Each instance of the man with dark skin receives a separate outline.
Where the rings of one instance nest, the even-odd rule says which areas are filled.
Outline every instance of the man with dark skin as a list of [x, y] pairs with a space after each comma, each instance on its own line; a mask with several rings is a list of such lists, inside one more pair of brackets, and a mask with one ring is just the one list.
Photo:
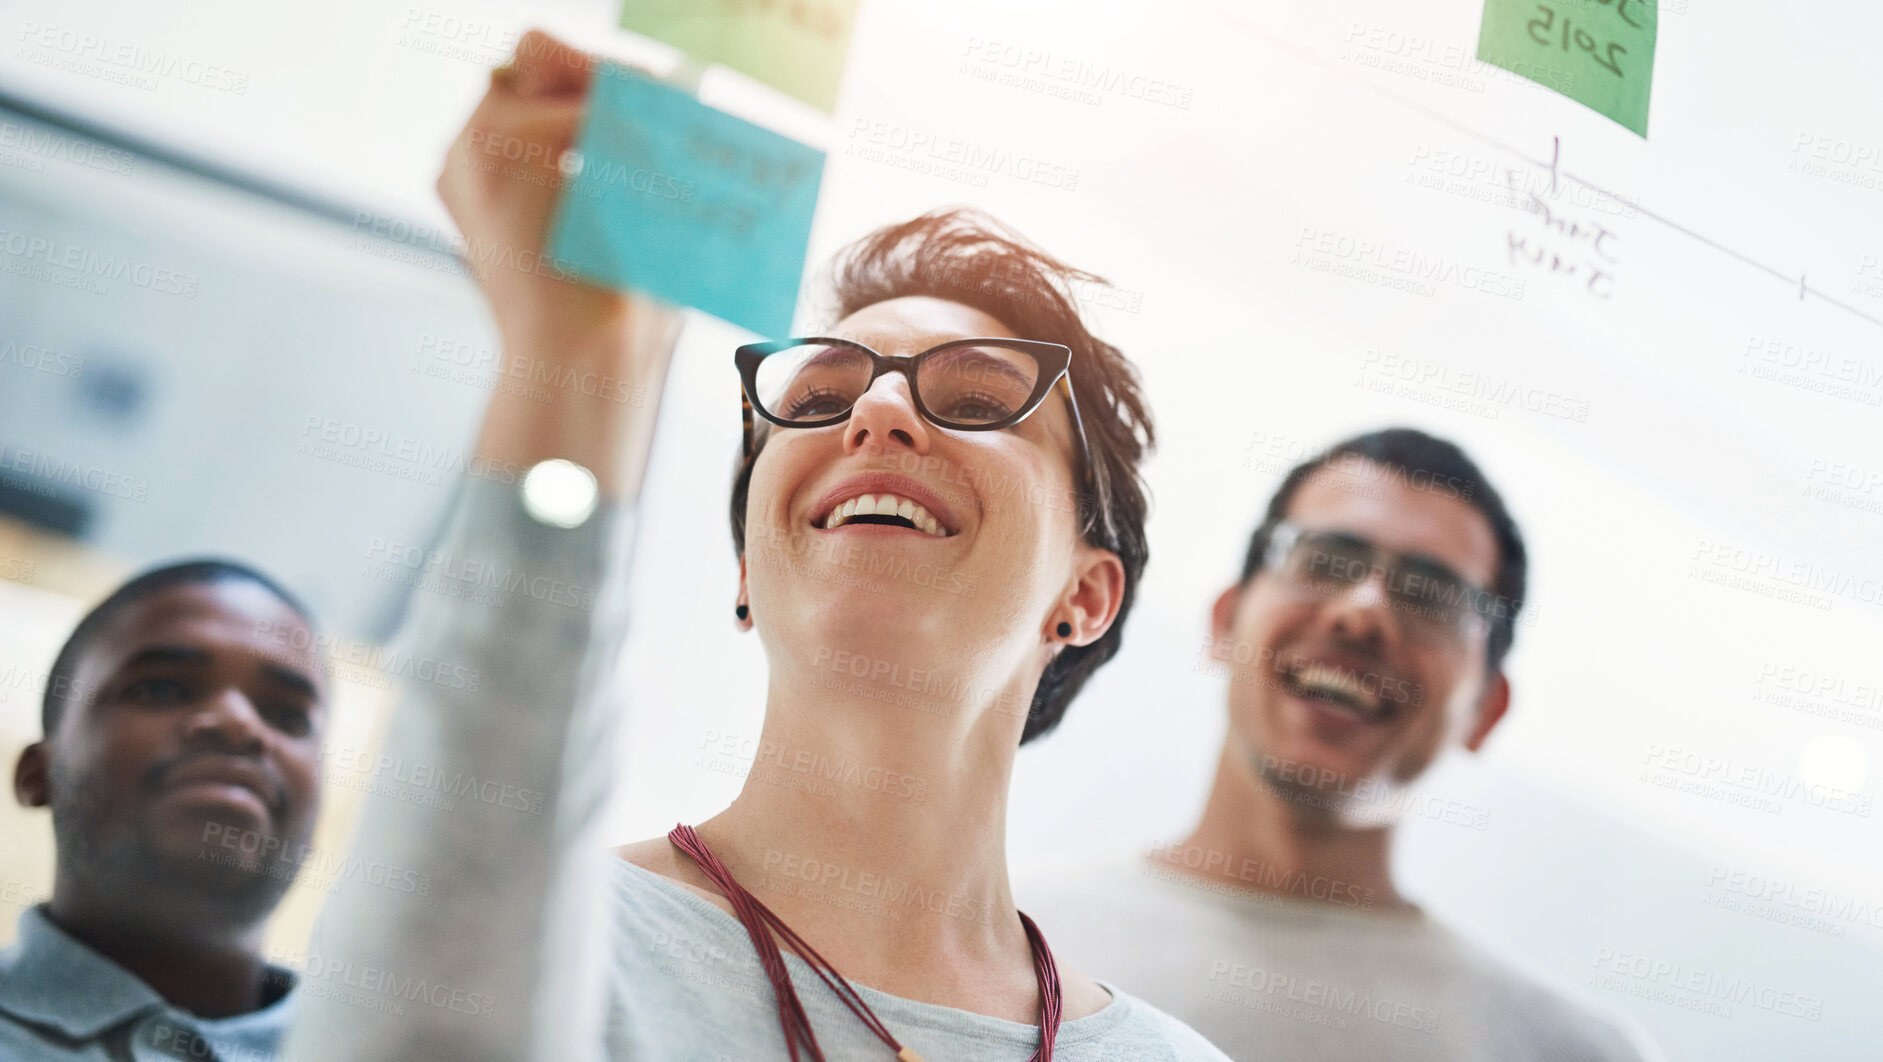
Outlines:
[[48, 902], [21, 915], [19, 944], [0, 954], [0, 1056], [10, 1059], [272, 1058], [289, 1016], [293, 976], [262, 960], [263, 927], [306, 855], [319, 800], [319, 745], [328, 692], [307, 610], [264, 575], [227, 561], [205, 561], [159, 568], [127, 583], [81, 621], [54, 664], [46, 689], [43, 739], [24, 749], [14, 771], [14, 792], [23, 805], [51, 809], [56, 848], [55, 882]]

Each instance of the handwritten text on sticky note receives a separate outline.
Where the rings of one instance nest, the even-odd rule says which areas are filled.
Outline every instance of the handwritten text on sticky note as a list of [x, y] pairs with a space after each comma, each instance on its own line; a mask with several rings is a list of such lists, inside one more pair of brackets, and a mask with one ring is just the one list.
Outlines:
[[638, 290], [701, 310], [764, 336], [786, 335], [796, 302], [824, 160], [822, 152], [704, 105], [688, 93], [610, 64], [597, 69], [579, 144], [581, 167], [565, 188], [552, 229], [552, 253], [591, 282]]
[[1477, 57], [1551, 88], [1595, 110], [1645, 138], [1658, 18], [1654, 0], [1486, 0]]

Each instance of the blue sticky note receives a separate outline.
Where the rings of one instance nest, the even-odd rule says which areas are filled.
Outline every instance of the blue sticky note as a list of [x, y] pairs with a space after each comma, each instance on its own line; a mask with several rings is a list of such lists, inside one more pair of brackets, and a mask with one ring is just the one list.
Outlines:
[[824, 160], [823, 152], [706, 106], [688, 93], [610, 63], [597, 68], [578, 146], [582, 165], [565, 185], [552, 226], [551, 252], [559, 264], [594, 283], [637, 290], [698, 309], [761, 335], [780, 338], [790, 332]]

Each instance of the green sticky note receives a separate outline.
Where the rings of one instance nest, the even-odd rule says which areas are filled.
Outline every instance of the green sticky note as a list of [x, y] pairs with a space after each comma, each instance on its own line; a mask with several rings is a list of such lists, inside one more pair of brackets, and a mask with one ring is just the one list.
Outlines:
[[624, 0], [620, 24], [624, 29], [671, 44], [697, 60], [731, 67], [824, 110], [832, 113], [860, 0]]
[[1657, 0], [1486, 0], [1476, 58], [1511, 71], [1579, 102], [1645, 138], [1658, 19]]

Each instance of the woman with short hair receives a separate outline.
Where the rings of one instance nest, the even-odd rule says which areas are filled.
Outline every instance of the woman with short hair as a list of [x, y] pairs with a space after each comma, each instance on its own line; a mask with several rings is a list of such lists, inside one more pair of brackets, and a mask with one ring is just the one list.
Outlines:
[[[332, 902], [308, 980], [364, 966], [446, 988], [446, 1005], [406, 1005], [398, 1016], [352, 1006], [314, 985], [293, 1046], [299, 1058], [915, 1059], [1214, 1060], [1222, 1056], [1192, 1031], [1143, 1003], [1060, 966], [1010, 894], [1003, 841], [1009, 779], [1018, 745], [1053, 728], [1088, 675], [1115, 653], [1146, 554], [1139, 461], [1153, 434], [1133, 369], [1080, 323], [1069, 285], [1092, 280], [976, 214], [937, 211], [869, 235], [837, 259], [837, 320], [820, 335], [749, 345], [736, 352], [747, 430], [730, 509], [740, 571], [734, 621], [757, 635], [770, 667], [763, 726], [742, 793], [719, 815], [599, 857], [591, 836], [610, 781], [608, 666], [620, 653], [618, 544], [642, 470], [652, 409], [570, 395], [494, 394], [478, 449], [491, 468], [528, 468], [548, 459], [572, 460], [594, 471], [607, 504], [573, 529], [532, 520], [512, 484], [467, 477], [437, 551], [447, 564], [528, 572], [492, 607], [418, 594], [402, 638], [415, 654], [470, 662], [486, 680], [479, 690], [408, 689], [388, 740], [390, 754], [547, 795], [553, 822], [476, 799], [443, 810], [372, 797], [355, 854], [426, 874], [427, 896], [350, 885]], [[540, 252], [554, 187], [479, 169], [473, 145], [510, 135], [547, 144], [553, 160], [572, 142], [592, 63], [584, 54], [532, 33], [471, 118], [439, 185], [470, 246]], [[524, 270], [490, 267], [479, 274], [510, 358], [627, 375], [657, 395], [678, 318], [648, 301]], [[525, 591], [536, 584], [591, 588], [592, 611]]]

